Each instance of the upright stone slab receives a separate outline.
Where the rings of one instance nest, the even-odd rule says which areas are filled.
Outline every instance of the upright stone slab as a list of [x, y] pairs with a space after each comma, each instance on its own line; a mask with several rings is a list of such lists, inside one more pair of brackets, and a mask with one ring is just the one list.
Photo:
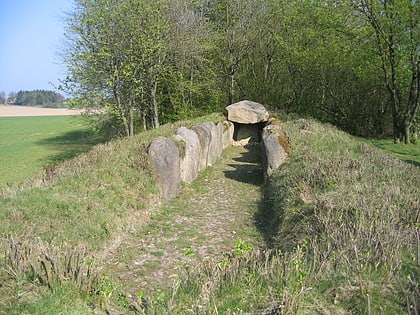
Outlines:
[[184, 127], [180, 127], [174, 136], [175, 139], [179, 141], [183, 141], [185, 145], [185, 153], [180, 152], [180, 168], [181, 180], [187, 183], [190, 183], [197, 178], [199, 169], [200, 155], [200, 151], [201, 151], [199, 139], [197, 133], [192, 130], [188, 129]]
[[274, 171], [282, 164], [283, 164], [287, 157], [287, 154], [283, 147], [280, 143], [279, 138], [279, 134], [267, 127], [263, 129], [262, 136], [262, 152], [263, 160], [264, 178], [266, 179], [271, 176]]
[[228, 121], [223, 121], [223, 137], [222, 135], [223, 141], [223, 149], [225, 149], [231, 145], [233, 144], [234, 126], [234, 125], [232, 122]]
[[217, 132], [217, 157], [218, 159], [221, 155], [223, 150], [223, 124], [224, 123], [220, 122], [216, 124]]
[[156, 173], [158, 183], [161, 193], [161, 197], [168, 199], [175, 198], [180, 192], [181, 183], [179, 150], [173, 141], [164, 137], [157, 137], [150, 145], [148, 149], [148, 153], [150, 157]]
[[219, 134], [219, 130], [216, 125], [212, 122], [211, 122], [209, 123], [208, 123], [211, 129], [211, 140], [209, 148], [207, 164], [209, 166], [213, 165], [216, 162], [220, 152], [219, 147], [221, 144], [221, 137]]
[[232, 104], [226, 107], [228, 120], [234, 122], [242, 124], [254, 124], [268, 121], [269, 114], [263, 105], [252, 101], [244, 100], [239, 102]]
[[212, 140], [212, 136], [211, 131], [212, 127], [212, 123], [206, 122], [208, 123], [201, 123], [196, 125], [192, 127], [192, 129], [197, 135], [199, 139], [200, 145], [201, 151], [200, 149], [199, 170], [201, 170], [205, 169], [208, 165], [208, 158], [211, 140]]

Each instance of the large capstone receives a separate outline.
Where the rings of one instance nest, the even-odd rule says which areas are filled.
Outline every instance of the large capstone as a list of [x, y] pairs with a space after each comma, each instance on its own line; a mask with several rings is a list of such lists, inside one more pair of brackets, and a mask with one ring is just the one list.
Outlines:
[[244, 100], [239, 102], [232, 104], [226, 107], [228, 120], [234, 122], [242, 124], [254, 124], [268, 121], [269, 114], [263, 105], [252, 101]]

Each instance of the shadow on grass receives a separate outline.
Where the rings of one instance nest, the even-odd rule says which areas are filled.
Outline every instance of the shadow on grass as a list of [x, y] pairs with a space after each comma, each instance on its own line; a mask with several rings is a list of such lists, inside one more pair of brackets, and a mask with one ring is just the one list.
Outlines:
[[45, 139], [37, 142], [38, 145], [46, 146], [50, 149], [56, 152], [48, 158], [48, 163], [53, 164], [57, 164], [63, 161], [71, 159], [83, 153], [87, 152], [94, 146], [100, 143], [106, 142], [104, 138], [102, 138], [92, 131], [86, 130], [79, 130], [75, 131], [71, 131], [58, 136]]
[[257, 208], [254, 215], [254, 223], [258, 231], [264, 239], [267, 247], [270, 248], [275, 247], [274, 240], [278, 232], [281, 220], [282, 206], [279, 204], [274, 204], [273, 199], [274, 190], [272, 185], [270, 182], [264, 183], [261, 148], [260, 146], [252, 146], [246, 147], [246, 151], [242, 152], [240, 156], [232, 160], [238, 163], [227, 164], [235, 170], [223, 171], [226, 177], [240, 182], [261, 187], [262, 198], [259, 200]]
[[420, 162], [412, 160], [407, 159], [403, 159], [404, 161], [417, 167], [420, 167]]
[[269, 181], [263, 185], [261, 189], [262, 193], [262, 197], [258, 204], [258, 208], [254, 215], [254, 221], [257, 229], [264, 239], [265, 243], [268, 248], [273, 248], [276, 246], [275, 239], [278, 234], [279, 228], [281, 224], [284, 210], [282, 204], [275, 204], [273, 196], [274, 190], [272, 185]]

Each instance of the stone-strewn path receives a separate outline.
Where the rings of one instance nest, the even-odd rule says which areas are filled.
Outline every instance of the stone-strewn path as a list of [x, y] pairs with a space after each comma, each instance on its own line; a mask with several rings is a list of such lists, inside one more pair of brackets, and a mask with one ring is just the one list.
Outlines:
[[261, 186], [263, 179], [262, 173], [260, 147], [229, 147], [224, 151], [216, 164], [201, 172], [197, 180], [189, 185], [184, 185], [180, 196], [173, 200], [166, 202], [160, 209], [156, 210], [148, 226], [120, 245], [119, 254], [108, 263], [107, 273], [112, 274], [125, 284], [128, 292], [134, 294], [140, 290], [148, 293], [152, 293], [172, 285], [179, 275], [204, 260], [222, 258], [225, 253], [232, 252], [236, 242], [240, 240], [251, 243], [255, 246], [261, 245], [263, 240], [255, 225], [254, 216], [261, 198]]

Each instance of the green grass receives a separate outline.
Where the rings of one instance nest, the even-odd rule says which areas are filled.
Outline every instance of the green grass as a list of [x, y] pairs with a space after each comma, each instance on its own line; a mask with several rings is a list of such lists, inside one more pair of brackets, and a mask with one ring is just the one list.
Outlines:
[[64, 160], [72, 158], [79, 154], [88, 150], [99, 141], [86, 127], [83, 123], [81, 118], [76, 116], [51, 116], [47, 117], [4, 117], [0, 118], [0, 188], [5, 185], [18, 183], [32, 177], [43, 170], [46, 165], [52, 164], [56, 164]]
[[[119, 139], [96, 146], [90, 151], [51, 167], [50, 172], [22, 186], [3, 188], [0, 192], [0, 278], [0, 282], [7, 285], [0, 286], [0, 314], [18, 313], [37, 314], [44, 313], [34, 306], [32, 301], [56, 301], [54, 313], [68, 313], [67, 304], [59, 302], [60, 297], [54, 297], [60, 290], [69, 295], [77, 291], [77, 299], [94, 299], [99, 304], [107, 302], [107, 295], [100, 286], [95, 276], [100, 268], [99, 261], [92, 258], [93, 252], [100, 253], [105, 244], [123, 233], [143, 226], [149, 210], [158, 199], [158, 193], [148, 162], [146, 146], [159, 135], [172, 136], [179, 126], [192, 125], [197, 122], [180, 122], [146, 132], [128, 139]], [[37, 145], [60, 146], [51, 134], [50, 140], [45, 144], [45, 138], [34, 142], [43, 142]], [[63, 150], [45, 154], [55, 162], [57, 157], [63, 155]], [[59, 133], [55, 136], [63, 137], [63, 133]], [[62, 252], [70, 252], [64, 256]], [[209, 117], [200, 119], [206, 121]]]
[[[255, 219], [269, 249], [234, 251], [223, 260], [207, 262], [198, 268], [185, 273], [175, 287], [148, 301], [147, 314], [208, 314], [273, 313], [275, 308], [286, 314], [407, 314], [420, 311], [420, 242], [418, 238], [420, 199], [420, 169], [331, 127], [311, 120], [299, 119], [283, 123], [291, 140], [292, 151], [286, 162], [264, 188], [265, 197], [259, 204]], [[134, 138], [117, 140], [97, 146], [90, 151], [53, 168], [52, 175], [17, 190], [8, 189], [0, 194], [0, 234], [2, 238], [0, 262], [0, 314], [65, 314], [92, 313], [104, 309], [131, 315], [123, 286], [106, 276], [96, 279], [95, 275], [100, 273], [101, 265], [92, 255], [120, 233], [142, 228], [141, 214], [148, 210], [156, 199], [157, 192], [147, 161], [145, 147], [158, 135], [171, 136], [181, 122], [144, 133]], [[162, 253], [157, 251], [153, 254], [159, 259]], [[72, 281], [79, 276], [84, 282]], [[97, 310], [90, 309], [87, 305], [95, 305]], [[208, 116], [201, 121], [212, 121]], [[61, 151], [51, 156], [61, 156]]]
[[420, 142], [418, 141], [412, 145], [412, 143], [408, 144], [398, 143], [399, 144], [394, 143], [393, 139], [362, 139], [364, 141], [389, 152], [398, 158], [407, 162], [415, 165], [420, 167]]
[[256, 220], [262, 223], [261, 231], [272, 250], [254, 250], [240, 257], [231, 257], [222, 262], [212, 262], [184, 276], [176, 289], [165, 295], [173, 297], [164, 304], [149, 314], [170, 313], [238, 314], [245, 312], [264, 314], [276, 314], [275, 309], [282, 314], [406, 314], [420, 312], [420, 242], [418, 238], [420, 199], [420, 171], [418, 167], [395, 158], [385, 152], [358, 140], [329, 126], [309, 120], [302, 119], [286, 122], [284, 126], [290, 136], [292, 151], [286, 162], [272, 177], [266, 189]]

